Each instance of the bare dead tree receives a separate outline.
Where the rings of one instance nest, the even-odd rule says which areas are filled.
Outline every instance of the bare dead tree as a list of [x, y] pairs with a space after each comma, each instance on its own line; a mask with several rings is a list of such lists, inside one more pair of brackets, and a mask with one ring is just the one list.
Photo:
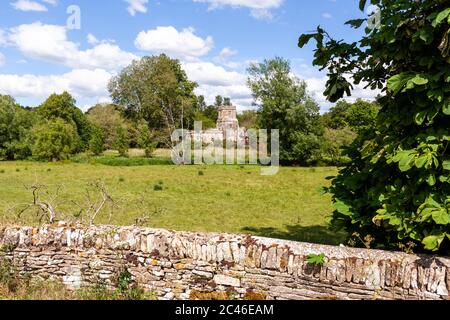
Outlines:
[[114, 210], [117, 206], [116, 201], [112, 197], [103, 181], [96, 181], [89, 183], [86, 189], [85, 202], [84, 204], [80, 204], [74, 201], [71, 202], [78, 206], [80, 210], [77, 215], [80, 219], [82, 223], [83, 219], [83, 212], [89, 220], [89, 224], [93, 225], [98, 215], [102, 212], [105, 207], [107, 207], [109, 216], [109, 223], [111, 223], [112, 218]]
[[154, 206], [154, 210], [152, 211], [147, 210], [149, 209], [144, 209], [149, 207], [145, 195], [141, 194], [138, 200], [139, 207], [143, 209], [144, 211], [142, 214], [135, 219], [135, 226], [139, 227], [143, 227], [145, 225], [154, 217], [160, 215], [164, 213], [164, 209]]
[[[62, 185], [57, 186], [56, 191], [51, 193], [48, 191], [48, 187], [42, 184], [36, 183], [28, 187], [26, 185], [25, 188], [32, 193], [33, 199], [31, 203], [23, 204], [18, 206], [19, 208], [16, 215], [16, 222], [21, 219], [22, 215], [26, 212], [30, 210], [36, 209], [36, 214], [41, 224], [44, 221], [51, 224], [55, 223], [60, 214], [57, 210], [57, 206], [55, 204], [58, 197], [62, 188]], [[42, 199], [44, 193], [47, 198], [46, 201]]]

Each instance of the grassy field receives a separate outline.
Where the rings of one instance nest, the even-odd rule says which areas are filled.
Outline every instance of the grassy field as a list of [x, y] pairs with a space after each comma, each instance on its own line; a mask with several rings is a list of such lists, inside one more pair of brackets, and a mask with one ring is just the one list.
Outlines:
[[[150, 218], [145, 226], [191, 231], [246, 233], [271, 237], [327, 244], [338, 244], [342, 239], [342, 235], [327, 230], [327, 219], [331, 212], [330, 196], [320, 194], [320, 187], [328, 184], [326, 177], [337, 173], [335, 168], [295, 168], [285, 167], [275, 176], [261, 176], [259, 166], [185, 166], [163, 165], [128, 166], [106, 165], [91, 160], [86, 162], [72, 163], [0, 162], [0, 223], [12, 223], [15, 219], [15, 214], [21, 206], [32, 201], [32, 193], [25, 188], [37, 182], [47, 186], [47, 192], [53, 196], [60, 187], [59, 196], [52, 202], [58, 205], [58, 211], [64, 213], [66, 220], [80, 215], [80, 208], [86, 199], [86, 189], [89, 183], [98, 180], [104, 182], [116, 204], [111, 223], [119, 225], [133, 225], [138, 217], [149, 214]], [[36, 220], [34, 212], [29, 211], [23, 215], [19, 222], [23, 224], [35, 224]], [[109, 213], [105, 210], [99, 214], [96, 223], [109, 223]], [[42, 196], [43, 200], [52, 196]]]

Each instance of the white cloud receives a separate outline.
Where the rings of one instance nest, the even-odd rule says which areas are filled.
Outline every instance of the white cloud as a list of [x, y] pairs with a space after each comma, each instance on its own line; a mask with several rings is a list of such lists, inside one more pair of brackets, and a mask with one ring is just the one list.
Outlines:
[[279, 8], [283, 3], [284, 0], [192, 0], [195, 2], [201, 3], [205, 3], [209, 4], [209, 10], [213, 10], [227, 6], [235, 8], [247, 8], [251, 10], [251, 16], [258, 19], [265, 20], [269, 20], [273, 18], [271, 10]]
[[87, 37], [87, 39], [88, 43], [94, 45], [99, 43], [99, 41], [93, 34], [89, 33]]
[[[314, 98], [318, 102], [321, 107], [321, 111], [324, 112], [328, 111], [333, 105], [333, 103], [329, 102], [323, 94], [326, 87], [326, 83], [328, 79], [325, 75], [324, 77], [316, 77], [306, 78], [305, 81], [308, 87], [308, 91]], [[358, 99], [368, 100], [371, 101], [375, 99], [377, 95], [382, 92], [379, 90], [372, 90], [369, 88], [365, 89], [365, 84], [360, 84], [358, 85], [354, 85], [354, 88], [350, 97], [344, 96], [343, 98], [349, 102], [354, 102]]]
[[282, 4], [284, 0], [194, 0], [194, 2], [207, 3], [209, 4], [211, 9], [221, 8], [225, 6], [238, 7], [246, 7], [252, 9], [270, 9], [279, 8]]
[[90, 49], [84, 50], [80, 50], [78, 44], [68, 40], [66, 27], [55, 25], [48, 25], [37, 22], [37, 23], [21, 25], [11, 29], [7, 35], [6, 42], [8, 44], [17, 47], [25, 56], [54, 63], [62, 64], [72, 68], [81, 69], [92, 69], [101, 68], [109, 70], [116, 70], [129, 64], [133, 59], [137, 58], [134, 54], [123, 51], [117, 45], [109, 43], [101, 43]]
[[5, 63], [6, 59], [4, 55], [0, 52], [0, 67], [2, 67]]
[[11, 3], [11, 4], [16, 10], [25, 11], [30, 11], [43, 12], [48, 11], [47, 7], [46, 7], [42, 4], [35, 1], [25, 0], [18, 0], [16, 1]]
[[201, 84], [221, 86], [228, 86], [238, 84], [245, 84], [246, 80], [246, 76], [237, 72], [233, 71], [228, 71], [221, 67], [214, 64], [210, 62], [191, 62], [189, 63], [183, 63], [183, 68], [191, 79]]
[[77, 98], [98, 98], [108, 96], [107, 89], [107, 85], [113, 74], [101, 69], [90, 70], [82, 69], [77, 69], [61, 75], [47, 75], [43, 76], [28, 74], [24, 75], [0, 74], [0, 92], [14, 96], [14, 97], [27, 98], [33, 97], [40, 98], [46, 97], [53, 93], [61, 93], [67, 90]]
[[154, 29], [140, 32], [135, 41], [135, 45], [139, 50], [161, 53], [165, 53], [171, 56], [179, 58], [190, 59], [197, 58], [206, 54], [213, 48], [214, 43], [213, 38], [209, 36], [204, 39], [194, 34], [194, 28], [187, 28], [179, 31], [172, 26], [165, 27], [161, 26]]
[[127, 9], [130, 14], [130, 15], [135, 16], [137, 12], [143, 13], [147, 13], [148, 9], [147, 8], [148, 0], [124, 0], [128, 3], [128, 7]]
[[215, 96], [220, 95], [231, 98], [233, 103], [237, 105], [240, 111], [251, 106], [252, 97], [250, 89], [246, 86], [246, 75], [233, 71], [227, 71], [222, 67], [209, 62], [189, 62], [181, 64], [190, 79], [197, 82], [199, 86], [196, 90], [196, 94], [205, 96], [207, 103], [213, 103]]
[[322, 14], [322, 17], [326, 19], [332, 19], [332, 15], [330, 13], [326, 12]]
[[55, 6], [58, 4], [58, 0], [41, 0], [44, 2], [52, 5]]
[[227, 48], [222, 49], [218, 56], [216, 56], [213, 60], [214, 62], [227, 67], [233, 69], [239, 68], [241, 65], [241, 63], [234, 61], [230, 61], [230, 58], [238, 54], [238, 51], [227, 47]]

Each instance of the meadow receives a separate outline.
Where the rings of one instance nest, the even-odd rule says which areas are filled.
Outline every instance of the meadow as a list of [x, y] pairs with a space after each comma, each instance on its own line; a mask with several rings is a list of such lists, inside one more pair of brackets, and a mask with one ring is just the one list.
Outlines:
[[137, 156], [122, 160], [111, 153], [99, 158], [78, 158], [61, 163], [19, 162], [0, 162], [0, 223], [38, 224], [35, 210], [26, 211], [17, 219], [18, 212], [33, 201], [32, 192], [27, 188], [37, 184], [45, 186], [40, 199], [51, 202], [64, 220], [88, 219], [84, 216], [87, 200], [87, 190], [90, 190], [91, 203], [101, 201], [100, 196], [88, 186], [95, 181], [102, 181], [114, 202], [114, 210], [111, 217], [106, 205], [94, 221], [98, 224], [132, 225], [138, 223], [150, 227], [187, 231], [210, 232], [247, 233], [262, 236], [326, 244], [340, 244], [344, 235], [327, 229], [329, 215], [332, 211], [330, 195], [325, 195], [320, 192], [321, 187], [329, 184], [325, 177], [337, 174], [337, 168], [310, 168], [282, 167], [276, 176], [261, 176], [259, 166], [171, 166], [163, 156], [148, 160]]

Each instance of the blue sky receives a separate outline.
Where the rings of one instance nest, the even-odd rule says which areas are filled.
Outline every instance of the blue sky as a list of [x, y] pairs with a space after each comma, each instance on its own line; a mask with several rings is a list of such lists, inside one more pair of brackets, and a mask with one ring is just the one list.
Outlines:
[[[109, 99], [106, 87], [108, 80], [135, 58], [164, 52], [180, 60], [189, 77], [199, 83], [198, 94], [204, 94], [209, 102], [218, 94], [231, 97], [240, 110], [251, 108], [251, 94], [245, 83], [246, 77], [245, 71], [250, 63], [277, 56], [291, 60], [294, 73], [307, 82], [311, 92], [324, 110], [330, 107], [322, 95], [325, 75], [312, 66], [313, 46], [302, 49], [297, 48], [297, 39], [301, 33], [311, 31], [319, 24], [335, 36], [351, 41], [358, 38], [360, 32], [343, 25], [348, 19], [364, 16], [358, 9], [359, 0], [115, 0], [5, 0], [0, 2], [0, 93], [13, 95], [23, 105], [37, 106], [51, 93], [68, 90], [74, 95], [80, 108], [84, 109], [98, 102], [105, 102]], [[354, 98], [360, 97], [369, 99], [376, 94], [358, 87], [354, 94]], [[80, 19], [75, 15], [79, 7]], [[69, 6], [76, 9], [67, 13]]]

